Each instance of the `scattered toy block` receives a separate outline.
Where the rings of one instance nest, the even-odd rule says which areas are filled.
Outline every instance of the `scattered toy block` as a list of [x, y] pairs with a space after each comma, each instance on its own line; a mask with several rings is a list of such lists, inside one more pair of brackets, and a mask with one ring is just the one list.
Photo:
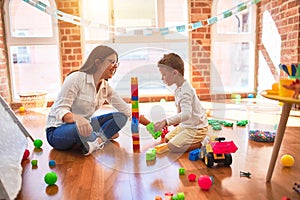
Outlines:
[[172, 196], [173, 198], [173, 193], [171, 192], [166, 192], [164, 198], [166, 200], [172, 200], [173, 199]]
[[181, 193], [177, 193], [177, 199], [180, 200], [184, 200], [185, 198], [185, 196], [183, 192], [179, 192]]
[[248, 120], [239, 120], [241, 121], [237, 121], [236, 124], [238, 126], [246, 126], [248, 124]]
[[157, 145], [154, 147], [156, 151], [156, 153], [161, 154], [166, 152], [169, 151], [168, 146], [167, 148], [167, 143], [163, 143], [158, 145]]
[[185, 168], [179, 168], [179, 175], [184, 175], [185, 173]]
[[152, 148], [151, 148], [147, 150], [146, 155], [146, 160], [148, 161], [157, 159], [156, 158], [156, 150]]
[[195, 149], [189, 152], [189, 160], [194, 161], [196, 161], [200, 159], [200, 151], [202, 151], [198, 148], [196, 149]]

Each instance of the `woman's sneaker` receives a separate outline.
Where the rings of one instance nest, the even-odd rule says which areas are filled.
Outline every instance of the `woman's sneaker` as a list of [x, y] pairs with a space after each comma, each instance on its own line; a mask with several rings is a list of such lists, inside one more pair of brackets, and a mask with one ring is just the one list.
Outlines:
[[83, 152], [85, 156], [87, 156], [94, 152], [95, 151], [102, 149], [103, 149], [105, 142], [98, 143], [100, 142], [98, 140], [101, 138], [97, 138], [93, 141], [86, 141], [86, 143], [84, 145]]

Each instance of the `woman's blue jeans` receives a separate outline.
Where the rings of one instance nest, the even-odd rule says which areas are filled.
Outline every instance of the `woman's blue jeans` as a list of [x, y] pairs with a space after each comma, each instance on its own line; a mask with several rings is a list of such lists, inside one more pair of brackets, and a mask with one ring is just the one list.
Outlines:
[[79, 134], [75, 123], [64, 124], [58, 127], [51, 127], [46, 129], [48, 143], [54, 148], [60, 150], [67, 150], [71, 149], [75, 145], [79, 145], [82, 147], [84, 142], [89, 141], [93, 141], [99, 136], [105, 141], [115, 135], [118, 131], [124, 127], [127, 121], [127, 116], [122, 113], [118, 112], [109, 113], [91, 118], [91, 124], [93, 128], [93, 131], [90, 136], [84, 137]]

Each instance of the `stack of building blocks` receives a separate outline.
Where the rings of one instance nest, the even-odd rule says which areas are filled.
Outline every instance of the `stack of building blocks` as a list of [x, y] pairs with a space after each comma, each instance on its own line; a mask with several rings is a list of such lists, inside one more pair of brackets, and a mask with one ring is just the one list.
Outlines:
[[153, 148], [149, 148], [146, 153], [146, 161], [149, 161], [157, 159], [156, 158], [156, 150]]
[[170, 150], [168, 149], [167, 144], [168, 143], [163, 143], [158, 145], [157, 145], [154, 147], [157, 153], [160, 154], [164, 153]]
[[138, 88], [138, 78], [136, 77], [131, 77], [131, 95], [132, 113], [132, 118], [131, 127], [133, 146], [133, 150], [140, 150], [140, 146], [139, 129], [139, 107]]

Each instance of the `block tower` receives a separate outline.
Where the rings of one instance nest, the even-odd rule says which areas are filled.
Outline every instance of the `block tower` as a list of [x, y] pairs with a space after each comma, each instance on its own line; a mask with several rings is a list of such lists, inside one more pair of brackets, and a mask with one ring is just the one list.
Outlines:
[[138, 151], [140, 150], [140, 146], [139, 129], [139, 108], [138, 89], [138, 78], [136, 77], [131, 77], [131, 95], [132, 113], [132, 117], [131, 128], [133, 145], [133, 149], [134, 151]]

